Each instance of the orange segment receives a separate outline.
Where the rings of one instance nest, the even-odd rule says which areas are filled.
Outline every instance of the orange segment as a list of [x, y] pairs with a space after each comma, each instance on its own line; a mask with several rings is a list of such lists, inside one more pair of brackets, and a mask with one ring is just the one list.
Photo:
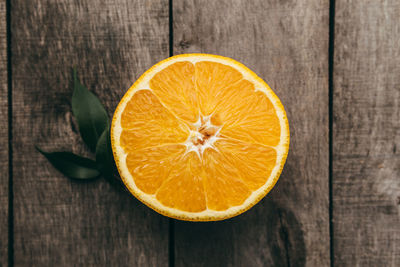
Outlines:
[[198, 110], [199, 112], [196, 93], [194, 86], [194, 74], [195, 70], [193, 64], [187, 61], [179, 62], [172, 64], [156, 74], [150, 81], [150, 86], [154, 93], [160, 97], [165, 105], [174, 113], [181, 118], [188, 121], [193, 122], [197, 120], [199, 115]]
[[243, 180], [246, 186], [252, 190], [256, 190], [266, 183], [265, 177], [269, 177], [274, 166], [275, 168], [277, 156], [275, 149], [256, 144], [251, 144], [236, 140], [226, 139], [216, 141], [215, 146], [222, 155], [220, 161], [220, 165], [224, 164], [228, 166], [228, 168], [234, 169], [238, 171], [237, 177]]
[[198, 94], [199, 99], [199, 103], [202, 114], [206, 116], [211, 114], [215, 109], [218, 104], [226, 101], [226, 93], [227, 87], [241, 80], [243, 76], [240, 72], [229, 66], [218, 63], [207, 61], [195, 63], [195, 74], [196, 86]]
[[181, 145], [164, 145], [166, 146], [154, 147], [128, 153], [126, 161], [127, 166], [131, 174], [135, 179], [135, 184], [139, 189], [148, 194], [154, 194], [160, 187], [162, 183], [166, 180], [174, 166], [185, 151], [185, 147]]
[[259, 91], [255, 91], [254, 84], [247, 80], [242, 80], [225, 89], [224, 100], [219, 102], [214, 112], [213, 119], [216, 123], [222, 122], [223, 126], [221, 134], [245, 141], [259, 143], [271, 146], [275, 146], [279, 143], [280, 137], [280, 123], [273, 106], [271, 102], [265, 94]]
[[165, 108], [151, 91], [147, 90], [142, 90], [135, 93], [131, 100], [127, 104], [121, 116], [121, 126], [123, 130], [120, 138], [121, 144], [125, 151], [134, 151], [138, 149], [155, 146], [167, 143], [180, 143], [185, 141], [189, 134], [186, 126], [181, 122], [170, 112]]
[[212, 210], [216, 210], [218, 211], [225, 210], [231, 207], [241, 205], [249, 196], [251, 192], [244, 182], [240, 178], [240, 174], [235, 166], [231, 165], [227, 160], [223, 158], [221, 154], [215, 150], [207, 149], [204, 153], [203, 157], [204, 159], [203, 165], [204, 171], [204, 183], [208, 208]]
[[208, 115], [213, 114], [213, 122], [218, 125], [224, 123], [221, 133], [244, 141], [255, 142], [272, 146], [276, 146], [280, 139], [280, 123], [272, 104], [265, 93], [255, 91], [254, 84], [246, 79], [242, 79], [243, 75], [238, 71], [232, 67], [214, 62], [205, 61], [196, 63], [195, 68], [196, 86], [199, 98], [200, 108], [203, 115]]
[[180, 161], [176, 163], [175, 167], [171, 172], [166, 182], [161, 187], [155, 196], [160, 202], [168, 207], [190, 212], [198, 212], [206, 210], [206, 202], [203, 184], [203, 180], [200, 175], [201, 175], [202, 169], [200, 161], [196, 154], [192, 152], [188, 154]]

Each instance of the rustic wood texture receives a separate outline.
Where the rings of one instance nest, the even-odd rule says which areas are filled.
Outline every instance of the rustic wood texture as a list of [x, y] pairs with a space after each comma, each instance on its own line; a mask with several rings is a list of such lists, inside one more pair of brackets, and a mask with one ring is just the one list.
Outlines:
[[34, 148], [35, 144], [48, 151], [63, 149], [88, 155], [72, 118], [70, 100], [72, 95], [71, 68], [76, 65], [82, 82], [98, 95], [111, 116], [123, 94], [140, 74], [156, 62], [168, 56], [168, 0], [145, 1], [117, 0], [105, 1], [101, 0], [89, 1], [16, 0], [11, 2], [12, 30], [13, 109], [14, 189], [14, 220], [15, 266], [168, 266], [168, 220], [144, 206], [125, 191], [115, 188], [102, 179], [89, 184], [70, 181], [54, 169]]
[[9, 204], [8, 206], [9, 195], [8, 197], [9, 189], [8, 187], [9, 183], [9, 169], [8, 152], [9, 154], [8, 145], [8, 79], [7, 64], [7, 41], [6, 24], [7, 26], [6, 17], [6, 0], [0, 0], [0, 119], [0, 148], [1, 146], [0, 155], [0, 266], [6, 266], [8, 262], [8, 212]]
[[333, 109], [334, 113], [333, 136], [333, 191], [334, 261], [336, 266], [400, 266], [400, 94], [400, 2], [396, 0], [374, 1], [354, 1], [336, 0], [334, 71], [334, 82]]
[[[169, 0], [96, 0], [92, 1], [50, 0], [11, 1], [11, 36], [6, 35], [6, 0], [0, 0], [0, 145], [0, 267], [12, 262], [20, 266], [166, 266], [173, 262], [175, 266], [328, 266], [332, 260], [335, 266], [400, 266], [400, 18], [400, 4], [397, 0], [367, 1], [335, 0], [335, 21], [333, 83], [332, 195], [333, 237], [329, 232], [328, 75], [329, 0], [296, 1], [292, 0], [227, 0], [217, 1], [173, 0], [173, 36], [169, 36]], [[62, 149], [90, 156], [82, 142], [71, 112], [70, 99], [72, 95], [71, 68], [76, 65], [81, 79], [104, 103], [110, 116], [125, 91], [142, 72], [158, 61], [169, 56], [170, 39], [175, 54], [201, 52], [225, 55], [241, 61], [267, 81], [285, 105], [290, 124], [291, 142], [289, 157], [279, 182], [269, 195], [251, 210], [240, 216], [223, 222], [197, 223], [174, 221], [173, 239], [169, 240], [169, 221], [141, 204], [125, 191], [102, 180], [91, 183], [73, 182], [62, 176], [34, 148], [35, 143], [48, 152]], [[9, 193], [8, 104], [12, 104], [13, 142], [14, 230], [12, 234], [14, 258], [8, 260], [8, 213]], [[11, 38], [12, 94], [12, 103], [8, 103], [7, 38]], [[330, 238], [332, 238], [334, 258], [330, 259]]]
[[176, 266], [330, 266], [329, 245], [329, 232], [328, 197], [329, 187], [328, 110], [328, 50], [329, 28], [329, 1], [314, 0], [310, 1], [248, 1], [244, 0], [226, 1], [193, 1], [173, 0], [174, 34], [174, 53], [202, 52], [218, 54], [234, 58], [248, 66], [267, 81], [281, 99], [287, 110], [291, 133], [291, 147], [285, 168], [277, 185], [267, 197], [252, 209], [239, 217], [223, 222], [200, 224], [176, 222], [175, 229], [175, 246]]

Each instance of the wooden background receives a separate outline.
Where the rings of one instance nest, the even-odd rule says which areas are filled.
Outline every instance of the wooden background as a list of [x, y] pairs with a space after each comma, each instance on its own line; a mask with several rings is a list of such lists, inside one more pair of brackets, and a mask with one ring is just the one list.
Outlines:
[[[0, 237], [0, 266], [288, 266], [400, 266], [400, 0], [151, 0], [0, 0]], [[266, 198], [245, 214], [227, 221], [211, 223], [188, 223], [165, 218], [149, 209], [127, 193], [102, 180], [91, 183], [72, 182], [61, 175], [34, 148], [35, 143], [47, 150], [63, 149], [88, 155], [72, 119], [70, 101], [72, 93], [71, 67], [77, 66], [81, 79], [104, 103], [110, 115], [126, 90], [146, 69], [167, 56], [190, 52], [213, 53], [231, 57], [244, 63], [266, 80], [281, 99], [288, 112], [292, 141], [286, 165], [278, 184]]]

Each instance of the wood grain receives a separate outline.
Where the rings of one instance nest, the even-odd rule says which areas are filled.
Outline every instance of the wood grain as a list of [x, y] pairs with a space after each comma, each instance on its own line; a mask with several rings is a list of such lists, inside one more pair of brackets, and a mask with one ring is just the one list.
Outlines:
[[72, 95], [71, 68], [76, 65], [82, 82], [100, 98], [111, 116], [121, 97], [139, 75], [156, 62], [168, 56], [168, 4], [167, 0], [143, 1], [122, 0], [68, 1], [35, 0], [29, 1], [11, 1], [12, 28], [13, 110], [14, 187], [15, 213], [15, 266], [166, 266], [168, 262], [168, 220], [144, 206], [125, 191], [112, 187], [104, 179], [89, 184], [70, 181], [54, 169], [34, 148], [35, 144], [48, 151], [63, 149], [87, 155], [87, 150], [83, 145], [71, 114], [70, 99]]
[[0, 153], [0, 266], [6, 266], [8, 263], [8, 216], [9, 200], [8, 196], [9, 192], [9, 180], [8, 135], [8, 92], [7, 51], [7, 38], [6, 27], [7, 23], [6, 18], [6, 0], [0, 0], [0, 119], [0, 144], [1, 148]]
[[174, 34], [174, 49], [176, 53], [201, 52], [218, 54], [231, 57], [247, 65], [267, 81], [281, 99], [287, 111], [291, 130], [291, 145], [288, 159], [280, 180], [269, 196], [243, 215], [227, 221], [214, 223], [200, 224], [176, 222], [175, 246], [176, 266], [330, 266], [328, 199], [329, 186], [328, 137], [328, 49], [329, 27], [329, 1], [280, 1], [276, 0], [262, 1], [247, 1], [243, 0], [227, 1], [193, 1], [173, 0]]
[[334, 113], [333, 136], [333, 177], [334, 261], [336, 266], [400, 266], [400, 90], [400, 2], [396, 0], [372, 1], [354, 1], [336, 0], [334, 71], [334, 86], [333, 109]]

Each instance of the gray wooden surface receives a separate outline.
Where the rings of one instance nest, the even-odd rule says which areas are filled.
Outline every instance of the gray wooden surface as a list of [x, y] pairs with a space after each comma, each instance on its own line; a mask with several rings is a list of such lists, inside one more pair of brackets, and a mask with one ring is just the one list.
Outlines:
[[328, 56], [329, 2], [317, 0], [309, 1], [246, 1], [182, 1], [174, 0], [174, 49], [176, 53], [203, 52], [218, 54], [234, 58], [248, 66], [267, 81], [280, 98], [287, 111], [291, 133], [291, 143], [289, 155], [282, 176], [268, 197], [247, 213], [222, 223], [202, 224], [176, 223], [176, 266], [270, 266], [329, 266], [329, 210], [328, 193], [329, 187], [328, 168]]
[[6, 266], [8, 261], [8, 211], [9, 207], [8, 203], [9, 197], [8, 198], [9, 190], [9, 171], [8, 167], [9, 163], [8, 159], [8, 104], [7, 106], [8, 98], [8, 92], [7, 51], [6, 16], [6, 0], [0, 0], [0, 148], [1, 146], [0, 155], [0, 266]]
[[[0, 0], [0, 145], [0, 253], [0, 266], [286, 266], [400, 266], [400, 72], [400, 2], [393, 0], [372, 1], [326, 0], [293, 1], [265, 0], [204, 1], [186, 0], [98, 0], [90, 1], [14, 0], [6, 10], [6, 0]], [[71, 68], [76, 65], [81, 79], [104, 103], [110, 116], [123, 94], [140, 74], [158, 61], [171, 55], [189, 52], [205, 52], [228, 56], [243, 62], [268, 82], [282, 100], [288, 114], [291, 134], [291, 147], [285, 168], [277, 185], [267, 197], [245, 214], [223, 222], [193, 223], [170, 220], [150, 210], [123, 190], [103, 180], [87, 183], [69, 181], [53, 168], [34, 148], [35, 143], [47, 151], [62, 149], [90, 155], [81, 140], [71, 113], [70, 99], [72, 95]], [[8, 174], [8, 105], [12, 105], [12, 178]], [[12, 71], [12, 103], [8, 103], [8, 71]], [[11, 18], [11, 34], [6, 34], [6, 12]], [[8, 193], [9, 178], [13, 184], [13, 199]], [[329, 38], [333, 40], [333, 49], [329, 50]], [[7, 40], [11, 41], [11, 51], [7, 51]], [[13, 213], [8, 215], [10, 199]], [[333, 115], [330, 128], [329, 112]], [[9, 229], [9, 218], [14, 218]], [[13, 242], [8, 245], [8, 234]]]
[[336, 0], [336, 23], [334, 69], [334, 80], [333, 175], [333, 214], [335, 262], [337, 266], [400, 266], [400, 16], [400, 2], [396, 0], [376, 1], [348, 1]]
[[82, 82], [102, 99], [110, 115], [125, 91], [140, 74], [158, 61], [168, 56], [168, 3], [164, 0], [148, 2], [125, 0], [101, 1], [57, 1], [21, 0], [12, 2], [11, 10], [12, 22], [13, 120], [14, 178], [14, 266], [127, 266], [168, 266], [168, 220], [145, 207], [123, 190], [116, 189], [103, 180], [92, 183], [82, 183], [72, 182], [61, 175], [34, 148], [35, 143], [45, 150], [63, 149], [77, 152], [86, 152], [72, 119], [70, 101], [72, 93], [71, 68], [76, 65]]

